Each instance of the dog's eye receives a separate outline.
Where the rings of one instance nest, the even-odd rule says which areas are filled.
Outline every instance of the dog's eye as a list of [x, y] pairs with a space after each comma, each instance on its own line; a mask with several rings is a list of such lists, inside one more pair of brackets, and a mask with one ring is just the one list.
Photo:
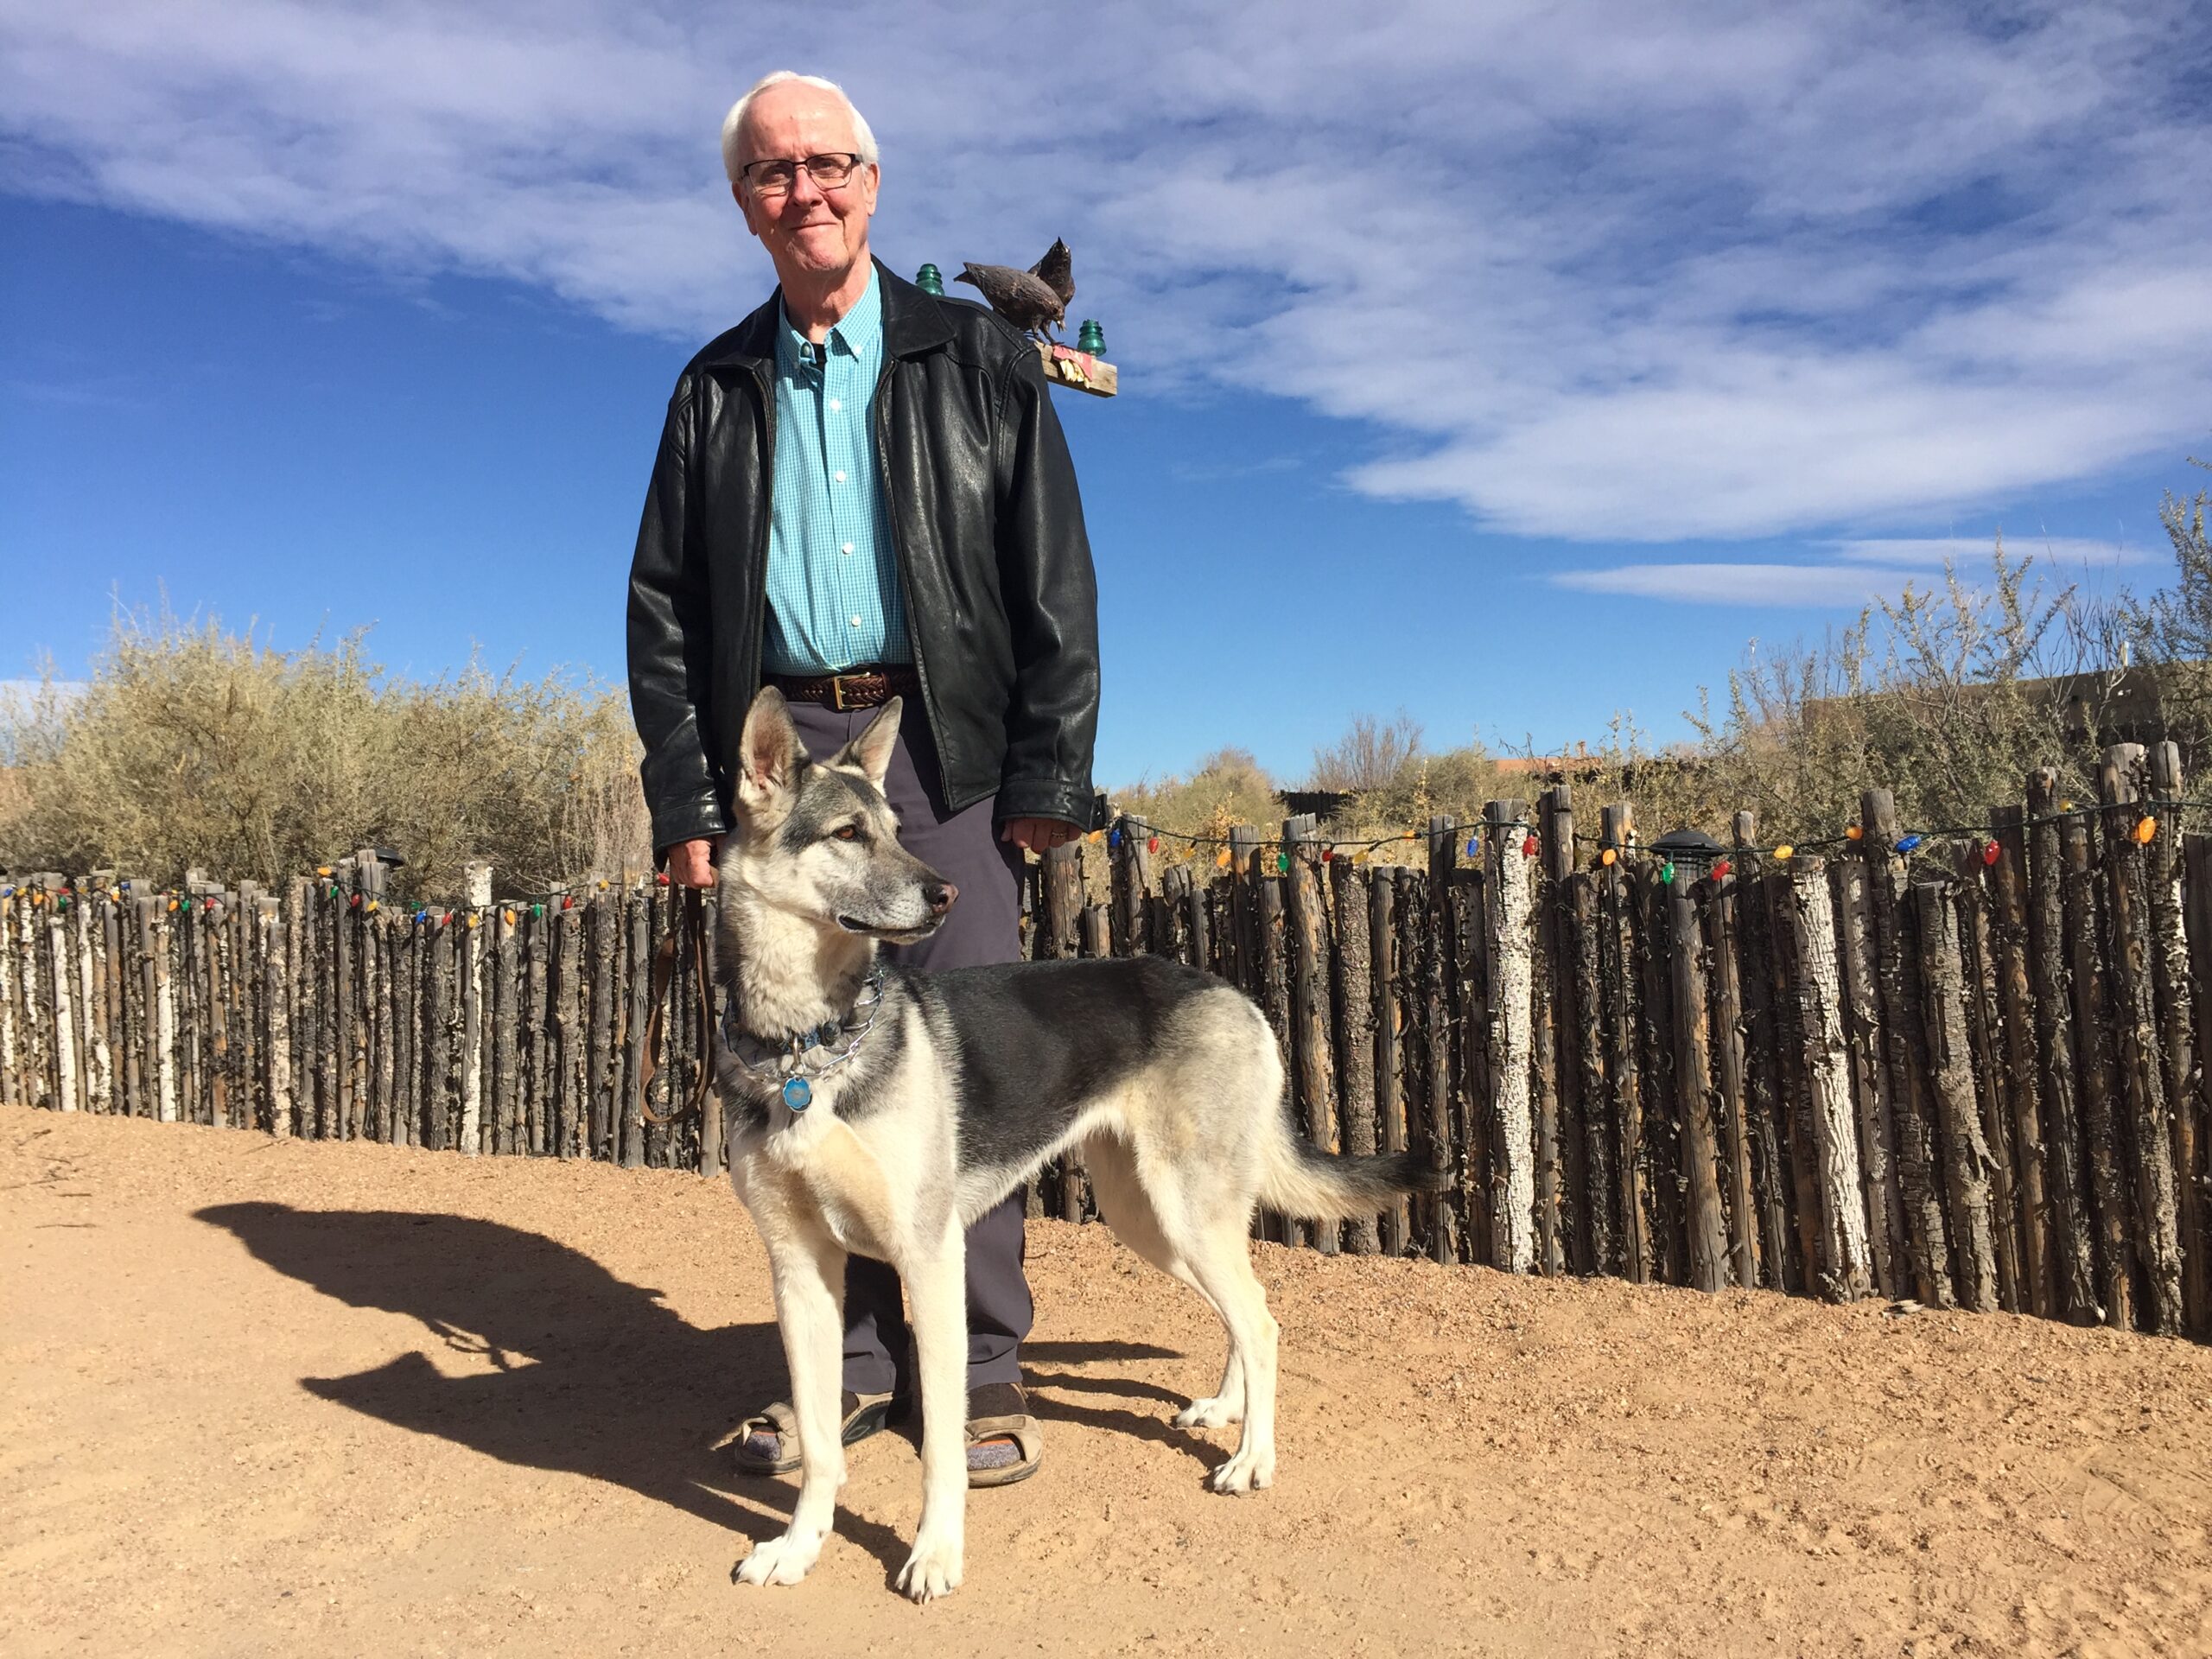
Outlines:
[[839, 827], [832, 832], [834, 837], [842, 841], [852, 842], [859, 839], [859, 830], [856, 824], [847, 824]]

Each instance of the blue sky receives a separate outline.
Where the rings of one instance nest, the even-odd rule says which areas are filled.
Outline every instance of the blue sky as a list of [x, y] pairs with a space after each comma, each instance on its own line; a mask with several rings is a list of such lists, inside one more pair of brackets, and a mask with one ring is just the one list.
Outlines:
[[426, 676], [467, 660], [620, 674], [620, 588], [663, 402], [684, 357], [762, 297], [772, 279], [728, 202], [715, 142], [721, 109], [760, 72], [789, 64], [842, 79], [872, 118], [886, 156], [876, 247], [893, 267], [1029, 259], [1058, 233], [1076, 248], [1079, 315], [1102, 318], [1126, 391], [1112, 403], [1061, 395], [1100, 569], [1106, 672], [1099, 780], [1174, 772], [1232, 741], [1290, 776], [1356, 712], [1411, 711], [1437, 743], [1594, 737], [1618, 709], [1662, 740], [1747, 643], [1815, 632], [1953, 553], [1979, 560], [1994, 531], [2096, 583], [2158, 578], [2158, 493], [2199, 485], [2184, 456], [2212, 449], [2212, 118], [2202, 105], [2212, 30], [2190, 6], [1712, 8], [1325, 6], [961, 9], [858, 4], [813, 56], [761, 47], [791, 14], [753, 6], [105, 3], [81, 9], [0, 1], [0, 677], [84, 671], [119, 597], [257, 623], [282, 645], [368, 622], [379, 660]]

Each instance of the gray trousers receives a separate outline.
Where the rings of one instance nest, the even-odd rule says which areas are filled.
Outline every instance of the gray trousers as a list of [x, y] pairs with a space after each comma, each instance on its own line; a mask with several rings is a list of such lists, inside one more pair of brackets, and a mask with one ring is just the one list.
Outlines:
[[[1021, 850], [998, 839], [990, 798], [948, 812], [934, 745], [918, 696], [905, 703], [900, 734], [884, 787], [900, 820], [900, 843], [958, 887], [958, 896], [941, 928], [918, 944], [890, 950], [891, 957], [918, 970], [982, 965], [1018, 960]], [[1024, 1197], [1018, 1192], [969, 1226], [965, 1236], [969, 1388], [1020, 1381], [1018, 1348], [1033, 1322], [1033, 1304], [1024, 1273]], [[855, 1255], [848, 1259], [844, 1300], [843, 1388], [857, 1393], [911, 1392], [909, 1336], [899, 1278], [888, 1265]], [[825, 760], [870, 723], [874, 709], [839, 713], [823, 705], [793, 702], [790, 710], [810, 755]]]

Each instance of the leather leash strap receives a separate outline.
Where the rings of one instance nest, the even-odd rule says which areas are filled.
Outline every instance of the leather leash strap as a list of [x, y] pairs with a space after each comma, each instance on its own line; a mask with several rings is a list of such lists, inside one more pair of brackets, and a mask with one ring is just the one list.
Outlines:
[[[701, 1114], [713, 1076], [714, 1010], [707, 963], [703, 898], [696, 889], [685, 888], [683, 894], [681, 917], [657, 948], [652, 963], [650, 1007], [640, 1074], [640, 1108], [645, 1122], [661, 1127], [690, 1114]], [[651, 1086], [659, 1069], [664, 1001], [679, 953], [689, 951], [699, 995], [696, 1010], [698, 1019], [697, 1075], [687, 1098], [668, 1113], [657, 1112], [651, 1100]]]

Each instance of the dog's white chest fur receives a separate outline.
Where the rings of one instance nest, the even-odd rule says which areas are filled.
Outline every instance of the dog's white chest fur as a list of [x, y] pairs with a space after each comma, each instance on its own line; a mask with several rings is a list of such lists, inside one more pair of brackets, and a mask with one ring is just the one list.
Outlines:
[[775, 1114], [789, 1121], [732, 1150], [731, 1173], [739, 1194], [764, 1231], [781, 1224], [793, 1205], [813, 1215], [843, 1250], [880, 1259], [889, 1259], [899, 1242], [896, 1215], [881, 1163], [861, 1136], [818, 1105], [803, 1115]]

